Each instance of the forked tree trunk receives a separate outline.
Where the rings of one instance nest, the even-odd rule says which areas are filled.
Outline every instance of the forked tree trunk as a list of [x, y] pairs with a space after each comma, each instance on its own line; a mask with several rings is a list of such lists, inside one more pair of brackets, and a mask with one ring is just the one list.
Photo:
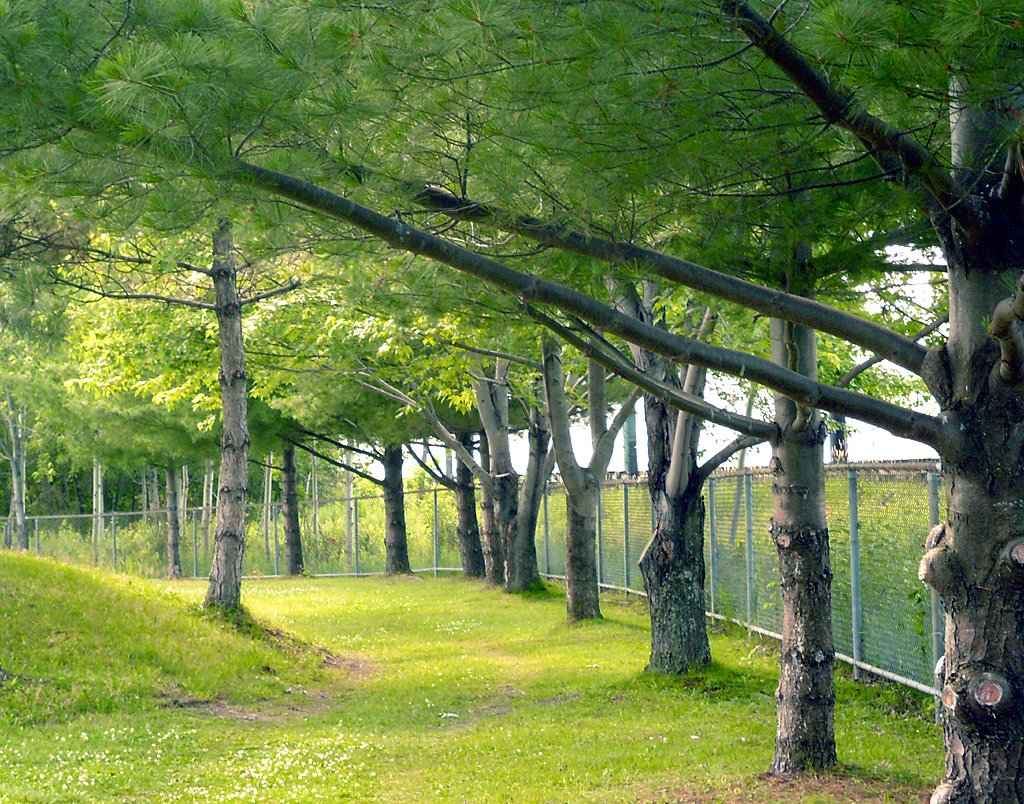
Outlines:
[[[475, 488], [472, 472], [461, 460], [456, 460], [456, 479], [455, 490], [458, 526], [458, 537], [461, 562], [464, 576], [474, 578], [485, 577], [485, 565], [478, 521]], [[470, 433], [463, 432], [458, 435], [460, 441], [468, 452], [472, 449], [472, 437]]]
[[221, 364], [219, 375], [222, 405], [221, 461], [216, 509], [217, 515], [211, 575], [204, 605], [233, 609], [240, 606], [247, 494], [249, 439], [247, 420], [247, 380], [240, 303], [237, 288], [230, 223], [224, 219], [213, 235], [214, 253], [213, 276], [218, 324]]
[[646, 672], [678, 675], [708, 665], [711, 659], [706, 623], [704, 586], [705, 568], [703, 549], [705, 512], [699, 483], [692, 481], [683, 494], [672, 498], [661, 495], [655, 532], [641, 554], [639, 564], [648, 597], [651, 621], [651, 653]]
[[382, 461], [384, 468], [383, 492], [385, 512], [385, 575], [405, 574], [412, 574], [408, 551], [404, 498], [404, 486], [402, 474], [403, 460], [403, 447], [385, 447]]
[[[480, 491], [481, 516], [483, 528], [482, 533], [482, 543], [486, 580], [495, 585], [502, 585], [504, 581], [504, 551], [498, 527], [493, 492], [483, 484]], [[480, 432], [480, 465], [484, 470], [492, 475], [488, 441], [485, 430]]]
[[168, 550], [168, 574], [171, 579], [182, 578], [182, 570], [180, 552], [179, 479], [175, 469], [171, 467], [166, 470], [166, 493], [168, 536], [167, 540]]
[[[834, 700], [833, 675], [835, 656], [831, 624], [831, 578], [828, 532], [825, 517], [823, 446], [827, 431], [818, 411], [798, 408], [789, 398], [776, 395], [776, 421], [782, 436], [774, 446], [770, 466], [773, 477], [773, 508], [770, 531], [778, 552], [783, 606], [783, 619], [779, 685], [777, 691], [777, 735], [771, 771], [783, 775], [833, 767], [837, 760], [833, 726]], [[816, 340], [814, 331], [774, 319], [771, 323], [772, 359], [812, 378], [816, 377]]]
[[301, 575], [304, 570], [304, 565], [298, 505], [297, 473], [295, 459], [295, 448], [293, 444], [286, 442], [282, 454], [282, 490], [283, 498], [282, 509], [284, 529], [286, 571], [288, 575]]

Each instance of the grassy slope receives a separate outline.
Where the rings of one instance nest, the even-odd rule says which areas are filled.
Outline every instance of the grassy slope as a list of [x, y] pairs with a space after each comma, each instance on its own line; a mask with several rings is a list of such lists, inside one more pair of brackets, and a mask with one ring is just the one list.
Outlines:
[[[734, 800], [764, 801], [911, 800], [941, 773], [941, 743], [924, 700], [900, 689], [839, 683], [838, 735], [843, 768], [838, 776], [781, 791], [759, 776], [768, 763], [774, 727], [773, 695], [776, 660], [769, 650], [734, 633], [714, 637], [714, 668], [685, 679], [650, 678], [639, 672], [646, 660], [648, 627], [642, 606], [606, 603], [606, 621], [574, 628], [564, 625], [564, 604], [556, 594], [516, 599], [462, 580], [308, 580], [249, 583], [246, 601], [255, 616], [332, 650], [340, 660], [330, 670], [310, 651], [282, 650], [195, 614], [202, 585], [133, 582], [0, 553], [0, 664], [19, 678], [0, 687], [0, 801], [160, 800], [389, 800], [393, 801]], [[167, 706], [171, 700], [193, 704], [195, 699], [216, 701], [211, 705]]]

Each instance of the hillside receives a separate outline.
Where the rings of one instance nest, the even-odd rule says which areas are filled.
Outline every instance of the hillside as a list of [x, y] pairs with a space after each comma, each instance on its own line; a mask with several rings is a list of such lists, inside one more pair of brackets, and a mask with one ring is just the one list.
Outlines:
[[107, 574], [0, 551], [0, 665], [8, 677], [0, 686], [0, 723], [24, 725], [65, 720], [87, 713], [123, 713], [165, 706], [191, 706], [203, 702], [243, 703], [280, 696], [292, 690], [319, 684], [335, 672], [325, 667], [321, 654], [249, 622], [240, 626], [202, 613], [197, 607], [186, 603], [165, 584]]

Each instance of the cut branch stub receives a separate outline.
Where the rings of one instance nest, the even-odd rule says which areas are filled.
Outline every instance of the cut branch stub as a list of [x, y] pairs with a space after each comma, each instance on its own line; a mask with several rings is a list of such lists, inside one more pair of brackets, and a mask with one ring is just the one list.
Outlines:
[[957, 672], [951, 674], [941, 693], [941, 701], [944, 707], [963, 724], [979, 728], [994, 725], [999, 718], [1015, 706], [1015, 698], [1009, 681], [1002, 673], [972, 665], [966, 665]]
[[926, 552], [919, 563], [918, 574], [919, 579], [933, 588], [940, 594], [948, 607], [958, 599], [959, 594], [966, 586], [963, 567], [959, 558], [950, 546], [948, 538], [949, 532], [948, 526], [943, 523], [932, 527], [925, 544]]
[[773, 520], [769, 525], [768, 530], [778, 550], [787, 550], [803, 544], [811, 545], [816, 544], [825, 538], [826, 531], [813, 528], [799, 527], [793, 527], [779, 524]]
[[992, 315], [990, 330], [991, 336], [1000, 344], [1001, 356], [999, 369], [1001, 378], [1008, 383], [1017, 383], [1024, 379], [1024, 337], [1018, 324], [1019, 319], [1015, 312], [1020, 305], [1016, 298], [1007, 298], [998, 303]]

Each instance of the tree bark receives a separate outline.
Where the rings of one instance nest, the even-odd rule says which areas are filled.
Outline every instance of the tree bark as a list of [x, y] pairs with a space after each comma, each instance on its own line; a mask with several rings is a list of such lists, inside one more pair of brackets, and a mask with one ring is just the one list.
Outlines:
[[210, 549], [210, 542], [212, 517], [214, 479], [214, 469], [212, 460], [205, 460], [204, 467], [203, 500], [202, 517], [203, 549], [204, 553], [208, 554]]
[[640, 556], [639, 564], [648, 596], [651, 621], [651, 655], [646, 671], [677, 675], [705, 666], [712, 661], [707, 633], [704, 595], [705, 567], [703, 551], [705, 514], [700, 484], [691, 481], [684, 494], [672, 498], [662, 495], [656, 530]]
[[295, 457], [295, 446], [285, 441], [282, 454], [282, 494], [283, 498], [282, 509], [284, 528], [286, 571], [288, 575], [301, 575], [304, 570], [304, 565], [298, 505], [298, 484]]
[[[946, 611], [945, 653], [936, 670], [946, 750], [945, 778], [932, 796], [935, 803], [1024, 801], [1024, 537], [1024, 463], [1024, 402], [1019, 383], [1005, 382], [1000, 375], [1000, 350], [986, 332], [984, 321], [1024, 268], [1020, 250], [1014, 246], [1001, 209], [994, 208], [988, 239], [974, 242], [945, 229], [950, 282], [950, 333], [947, 345], [931, 350], [936, 372], [928, 378], [945, 414], [965, 435], [961, 447], [941, 452], [948, 491], [948, 519], [930, 533], [918, 575], [940, 594]], [[1019, 232], [1023, 216], [1018, 202], [1015, 230]]]
[[402, 475], [403, 459], [403, 446], [385, 447], [383, 457], [384, 472], [383, 491], [385, 511], [385, 575], [412, 574], [408, 551], [404, 498], [404, 484]]
[[168, 574], [170, 578], [177, 579], [183, 577], [180, 554], [180, 527], [179, 504], [180, 483], [175, 467], [169, 467], [166, 471], [166, 493], [168, 536], [167, 540], [168, 548]]
[[[480, 491], [481, 516], [483, 524], [482, 541], [486, 580], [495, 585], [502, 585], [504, 581], [504, 554], [495, 511], [494, 494], [483, 484]], [[486, 431], [480, 430], [480, 464], [487, 472], [492, 474], [489, 447]]]
[[596, 550], [596, 516], [599, 484], [590, 469], [583, 469], [583, 487], [572, 494], [566, 494], [567, 511], [566, 530], [566, 591], [567, 617], [570, 623], [588, 619], [600, 619], [599, 585]]
[[[485, 565], [478, 521], [474, 479], [470, 468], [460, 460], [455, 460], [456, 481], [455, 488], [460, 556], [464, 577], [480, 578], [485, 576]], [[466, 431], [458, 434], [459, 439], [468, 452], [472, 450], [472, 435]]]
[[7, 393], [5, 414], [9, 435], [9, 461], [11, 468], [11, 513], [14, 518], [14, 525], [12, 539], [21, 550], [29, 550], [29, 542], [25, 494], [26, 486], [25, 411], [17, 407], [11, 395]]
[[[544, 490], [554, 465], [549, 449], [550, 433], [545, 413], [535, 406], [531, 406], [529, 413], [528, 436], [528, 447], [529, 453], [527, 471], [518, 487], [515, 505], [515, 516], [510, 534], [512, 540], [506, 542], [506, 592], [522, 592], [539, 587], [541, 583], [536, 550], [536, 529], [542, 504]], [[510, 483], [509, 494], [514, 492]]]
[[[776, 418], [782, 437], [774, 446], [770, 465], [773, 475], [773, 511], [769, 529], [778, 551], [783, 603], [783, 621], [779, 685], [777, 691], [777, 734], [771, 772], [784, 775], [832, 767], [837, 763], [833, 724], [834, 702], [833, 674], [835, 657], [831, 625], [831, 578], [828, 531], [825, 518], [823, 446], [827, 431], [819, 413], [798, 406], [786, 396], [775, 396]], [[814, 331], [775, 319], [771, 321], [772, 356], [777, 362], [812, 378], [816, 375], [816, 340]]]
[[222, 405], [222, 424], [220, 482], [217, 498], [217, 521], [214, 539], [214, 553], [209, 584], [204, 605], [235, 609], [241, 605], [242, 566], [245, 546], [245, 508], [247, 500], [248, 460], [250, 442], [247, 421], [247, 381], [240, 301], [238, 295], [230, 223], [223, 219], [213, 236], [214, 253], [213, 274], [219, 335], [221, 365], [219, 377]]

